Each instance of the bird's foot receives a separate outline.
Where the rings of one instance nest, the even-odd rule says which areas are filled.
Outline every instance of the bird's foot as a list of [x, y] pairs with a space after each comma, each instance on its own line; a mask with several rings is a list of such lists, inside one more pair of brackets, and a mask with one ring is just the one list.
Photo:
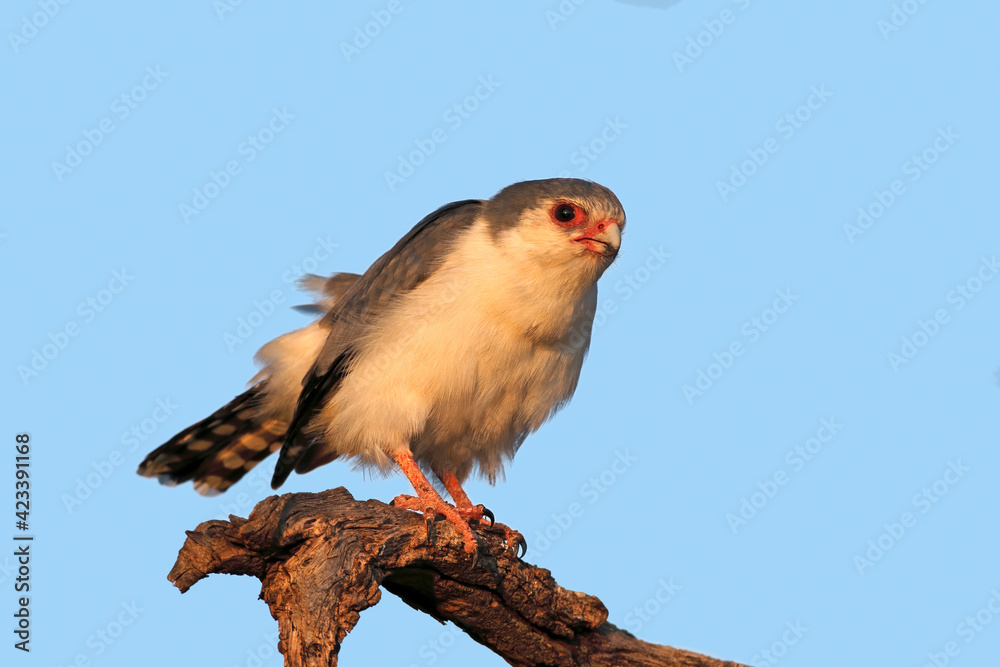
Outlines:
[[526, 540], [519, 532], [501, 523], [497, 523], [492, 511], [481, 505], [460, 506], [455, 509], [466, 521], [480, 525], [485, 531], [503, 536], [507, 546], [513, 550], [515, 557], [520, 558], [527, 553]]
[[508, 547], [513, 550], [514, 556], [519, 559], [526, 555], [527, 551], [527, 544], [525, 539], [521, 533], [501, 523], [494, 523], [486, 530], [502, 535]]
[[467, 521], [482, 524], [484, 520], [488, 520], [491, 527], [495, 519], [492, 512], [482, 504], [478, 505], [472, 505], [466, 506], [460, 505], [455, 508], [458, 513]]
[[427, 520], [429, 538], [431, 534], [433, 521], [437, 515], [442, 515], [456, 528], [463, 538], [464, 548], [467, 553], [476, 553], [478, 546], [475, 535], [469, 524], [469, 520], [456, 508], [439, 498], [424, 498], [411, 496], [403, 494], [395, 498], [391, 504], [395, 507], [422, 512]]

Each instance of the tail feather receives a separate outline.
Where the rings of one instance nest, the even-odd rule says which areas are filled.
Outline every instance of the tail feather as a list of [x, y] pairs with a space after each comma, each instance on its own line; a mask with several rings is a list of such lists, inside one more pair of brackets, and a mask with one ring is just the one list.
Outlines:
[[274, 419], [258, 422], [254, 417], [254, 407], [265, 384], [261, 382], [234, 399], [207, 418], [185, 429], [149, 454], [137, 470], [140, 475], [158, 478], [161, 483], [174, 485], [193, 480], [195, 489], [203, 495], [215, 495], [229, 488], [266, 457], [280, 448], [287, 428], [287, 423]]

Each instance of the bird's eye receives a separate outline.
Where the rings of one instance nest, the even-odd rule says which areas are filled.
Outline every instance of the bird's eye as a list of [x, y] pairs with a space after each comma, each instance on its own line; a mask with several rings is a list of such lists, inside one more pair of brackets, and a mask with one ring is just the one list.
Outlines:
[[567, 203], [559, 203], [554, 206], [551, 212], [551, 216], [557, 223], [566, 224], [576, 221], [581, 217], [581, 212], [578, 207]]

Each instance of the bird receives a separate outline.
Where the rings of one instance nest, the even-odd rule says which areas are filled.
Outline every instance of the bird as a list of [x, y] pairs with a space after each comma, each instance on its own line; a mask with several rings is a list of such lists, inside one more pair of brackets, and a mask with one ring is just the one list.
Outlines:
[[[260, 368], [243, 393], [205, 419], [190, 426], [147, 455], [136, 472], [172, 486], [192, 480], [196, 491], [209, 496], [225, 491], [267, 456], [279, 451], [271, 484], [277, 490], [292, 472], [304, 473], [341, 458], [369, 472], [403, 472], [417, 495], [398, 495], [392, 505], [423, 513], [429, 526], [440, 515], [457, 528], [467, 552], [478, 549], [472, 525], [495, 527], [492, 511], [471, 502], [462, 485], [474, 472], [494, 484], [526, 438], [572, 399], [590, 343], [597, 304], [597, 282], [618, 255], [627, 218], [618, 197], [603, 185], [579, 178], [516, 181], [487, 200], [470, 199], [448, 203], [423, 218], [362, 274], [338, 273], [326, 278], [309, 274], [300, 281], [316, 303], [299, 309], [318, 315], [312, 323], [262, 345], [255, 358]], [[498, 523], [515, 552], [528, 547], [519, 533]], [[450, 495], [453, 505], [444, 500], [440, 487]]]

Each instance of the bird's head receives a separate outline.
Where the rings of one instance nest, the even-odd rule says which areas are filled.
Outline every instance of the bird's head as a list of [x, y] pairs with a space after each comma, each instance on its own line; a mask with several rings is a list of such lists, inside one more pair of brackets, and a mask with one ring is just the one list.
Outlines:
[[606, 187], [586, 180], [567, 178], [550, 179], [520, 182], [505, 188], [486, 203], [485, 214], [495, 239], [506, 249], [526, 258], [569, 273], [579, 273], [581, 278], [596, 281], [617, 255], [626, 221], [623, 207], [614, 193]]

